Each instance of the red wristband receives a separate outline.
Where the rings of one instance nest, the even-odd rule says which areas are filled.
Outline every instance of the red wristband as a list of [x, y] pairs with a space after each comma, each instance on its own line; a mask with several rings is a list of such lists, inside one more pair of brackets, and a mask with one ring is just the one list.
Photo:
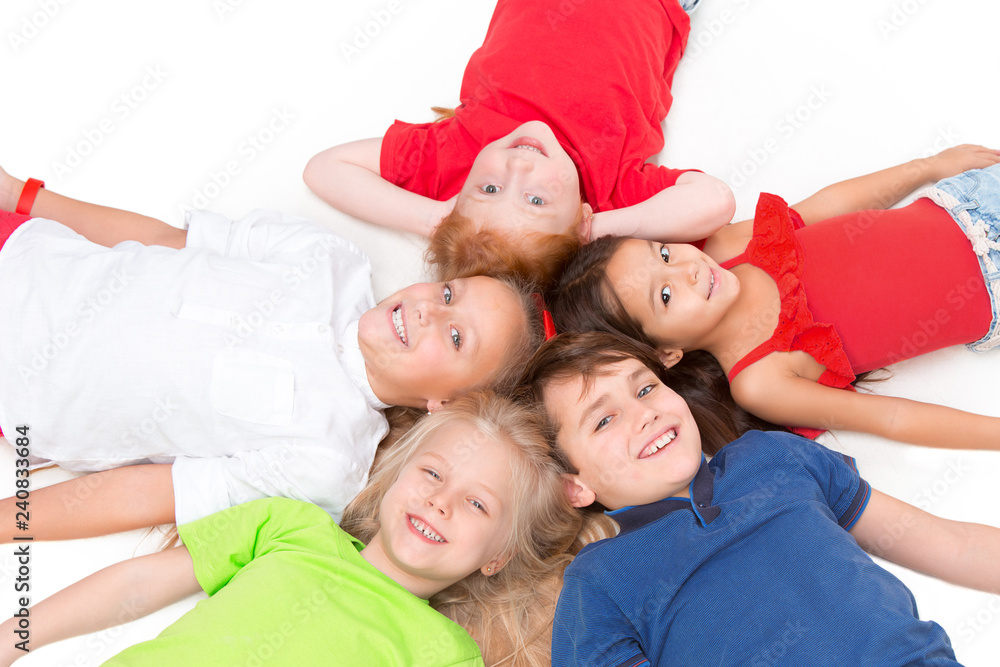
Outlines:
[[15, 213], [29, 216], [39, 189], [44, 188], [44, 182], [30, 177], [26, 182], [23, 188], [17, 203]]

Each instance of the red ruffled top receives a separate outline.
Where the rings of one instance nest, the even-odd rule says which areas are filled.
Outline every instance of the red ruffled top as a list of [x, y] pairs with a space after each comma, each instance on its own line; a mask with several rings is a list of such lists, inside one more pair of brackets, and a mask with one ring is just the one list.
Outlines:
[[[765, 271], [777, 284], [781, 306], [778, 323], [771, 337], [751, 351], [734, 365], [727, 376], [730, 382], [745, 368], [773, 352], [805, 351], [826, 369], [817, 381], [821, 384], [837, 388], [855, 389], [851, 386], [855, 376], [839, 335], [833, 325], [816, 322], [808, 306], [802, 275], [804, 265], [802, 247], [795, 235], [795, 230], [804, 227], [801, 217], [778, 196], [762, 193], [755, 213], [752, 239], [743, 254], [721, 264], [726, 270], [747, 262]], [[823, 429], [793, 427], [793, 432], [813, 439], [823, 433]]]

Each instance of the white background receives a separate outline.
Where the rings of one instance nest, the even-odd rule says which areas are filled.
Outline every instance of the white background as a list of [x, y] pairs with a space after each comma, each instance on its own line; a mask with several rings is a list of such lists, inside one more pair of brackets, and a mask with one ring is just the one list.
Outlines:
[[[308, 157], [335, 143], [381, 134], [394, 119], [429, 121], [431, 105], [455, 105], [464, 64], [484, 36], [494, 3], [468, 0], [286, 0], [183, 0], [157, 4], [115, 1], [6, 0], [0, 24], [0, 79], [4, 91], [0, 117], [0, 165], [21, 178], [42, 177], [50, 188], [74, 197], [138, 211], [180, 226], [185, 206], [205, 207], [235, 218], [259, 206], [311, 217], [357, 241], [373, 258], [378, 297], [423, 277], [422, 241], [346, 218], [312, 196], [300, 179]], [[1000, 6], [987, 0], [846, 0], [825, 3], [788, 0], [705, 0], [694, 16], [688, 51], [675, 79], [675, 103], [666, 124], [667, 148], [658, 159], [669, 166], [698, 168], [731, 182], [738, 200], [738, 219], [750, 216], [760, 190], [774, 192], [793, 202], [830, 183], [969, 141], [1000, 147], [997, 32]], [[1000, 525], [1000, 453], [934, 451], [845, 434], [828, 434], [823, 442], [856, 456], [862, 473], [876, 487], [942, 515]], [[896, 367], [879, 390], [1000, 415], [1000, 393], [990, 379], [1000, 373], [1000, 353], [983, 356], [952, 348]], [[978, 667], [996, 664], [1000, 652], [1000, 597], [961, 589], [892, 567], [914, 591], [922, 617], [937, 620], [949, 631], [961, 662]], [[106, 564], [156, 548], [156, 540], [132, 533], [108, 538], [32, 546], [31, 580], [33, 603]], [[195, 602], [195, 597], [136, 624], [56, 645], [22, 660], [23, 665], [96, 665], [133, 642], [149, 638]], [[0, 560], [0, 614], [14, 611], [12, 548], [4, 548]], [[11, 495], [14, 480], [11, 448], [0, 449], [0, 493]], [[50, 469], [31, 478], [37, 487], [66, 478], [69, 474]], [[928, 239], [927, 270], [934, 271], [933, 239]]]

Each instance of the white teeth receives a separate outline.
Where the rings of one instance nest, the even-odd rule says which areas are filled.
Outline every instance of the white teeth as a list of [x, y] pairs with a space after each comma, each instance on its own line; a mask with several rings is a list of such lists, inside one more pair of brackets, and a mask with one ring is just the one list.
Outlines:
[[534, 146], [521, 144], [523, 145], [518, 145], [513, 148], [520, 149], [525, 149], [534, 151], [538, 153], [543, 154], [541, 150]]
[[647, 449], [647, 456], [651, 456], [671, 442], [676, 436], [676, 431], [672, 429], [655, 440]]
[[714, 289], [715, 281], [714, 272], [713, 272], [711, 273], [710, 274], [710, 281], [709, 296], [710, 298]]
[[401, 306], [397, 306], [392, 312], [392, 321], [398, 336], [405, 346], [407, 342], [406, 331], [403, 324], [401, 312]]
[[442, 543], [446, 541], [443, 538], [430, 529], [430, 527], [414, 518], [410, 517], [410, 522], [421, 534], [430, 539]]

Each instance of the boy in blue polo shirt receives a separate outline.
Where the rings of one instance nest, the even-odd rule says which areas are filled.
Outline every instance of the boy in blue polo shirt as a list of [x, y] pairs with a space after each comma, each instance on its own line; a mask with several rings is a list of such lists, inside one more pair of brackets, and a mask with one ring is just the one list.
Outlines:
[[[664, 665], [957, 665], [949, 639], [940, 625], [918, 619], [914, 598], [902, 582], [872, 561], [865, 550], [953, 583], [994, 592], [1000, 591], [1000, 529], [940, 519], [872, 489], [858, 474], [853, 459], [789, 433], [752, 431], [721, 447], [717, 420], [704, 441], [686, 400], [663, 384], [656, 356], [608, 333], [560, 335], [546, 344], [534, 358], [527, 379], [555, 426], [557, 455], [567, 468], [566, 488], [578, 508], [600, 503], [620, 525], [620, 535], [588, 545], [568, 568], [554, 623], [553, 665], [621, 666]], [[708, 452], [721, 448], [709, 463], [702, 454]], [[707, 407], [691, 402], [698, 415]]]

